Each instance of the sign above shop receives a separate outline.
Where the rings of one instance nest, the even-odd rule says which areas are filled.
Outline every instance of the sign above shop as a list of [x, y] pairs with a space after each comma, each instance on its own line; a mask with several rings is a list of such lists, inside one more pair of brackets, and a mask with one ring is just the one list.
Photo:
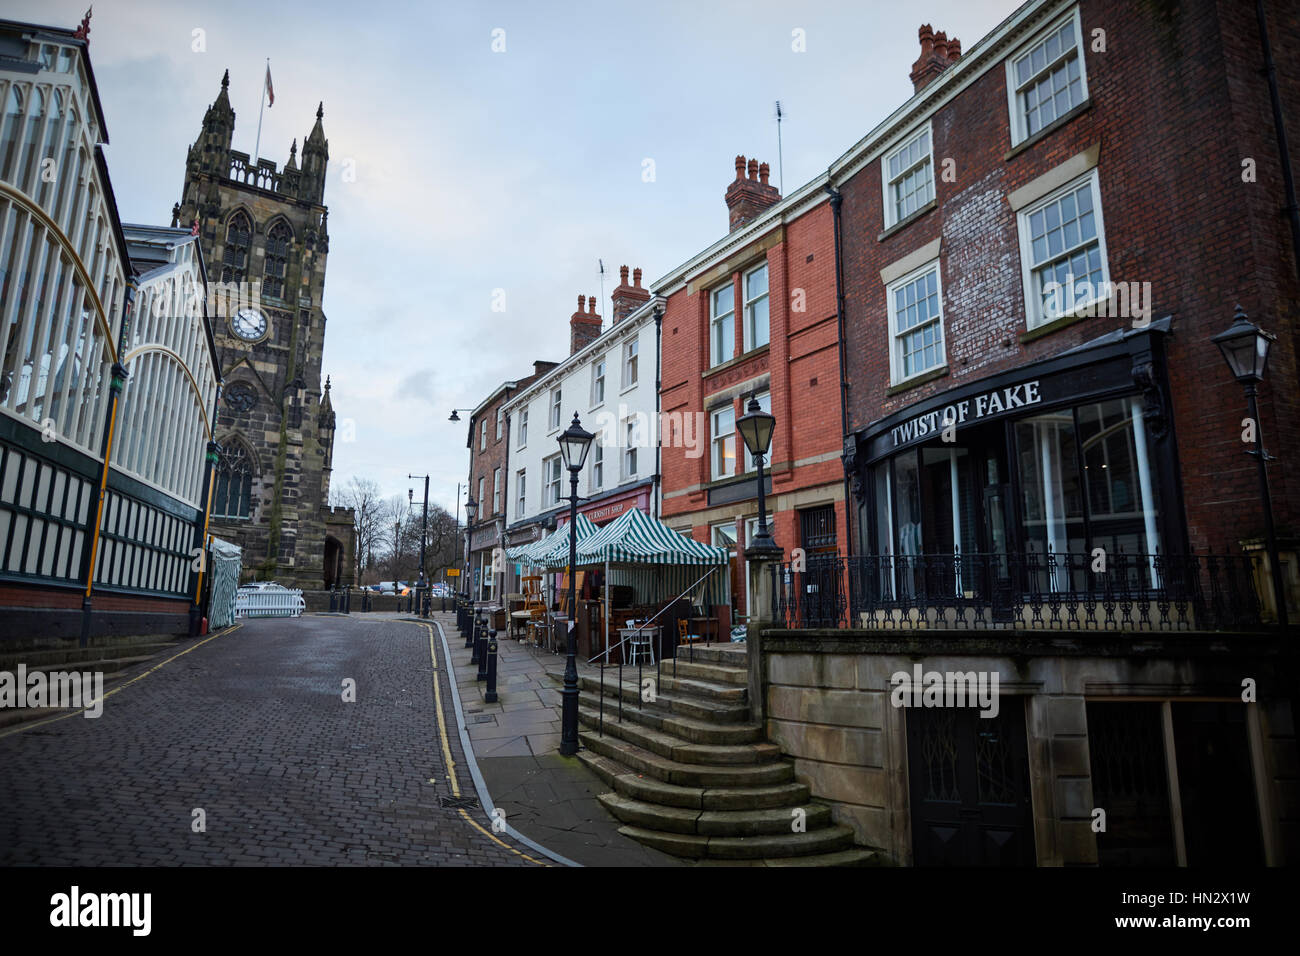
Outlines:
[[994, 418], [1018, 409], [1039, 404], [1042, 400], [1038, 379], [980, 393], [908, 419], [890, 430], [893, 446], [898, 447], [933, 435], [941, 437], [946, 428], [951, 427], [955, 430], [974, 422]]

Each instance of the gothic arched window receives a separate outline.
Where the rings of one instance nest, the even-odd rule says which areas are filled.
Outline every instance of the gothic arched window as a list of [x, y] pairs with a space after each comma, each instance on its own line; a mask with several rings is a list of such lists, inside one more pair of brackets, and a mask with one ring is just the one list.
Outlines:
[[289, 246], [292, 239], [292, 233], [285, 221], [281, 220], [275, 223], [268, 232], [265, 247], [265, 264], [262, 290], [262, 294], [275, 298], [283, 298], [284, 287]]
[[250, 518], [253, 463], [246, 447], [236, 439], [230, 438], [221, 446], [216, 467], [216, 477], [211, 514], [215, 518]]
[[223, 258], [222, 283], [244, 281], [251, 238], [251, 225], [246, 214], [240, 210], [229, 220]]

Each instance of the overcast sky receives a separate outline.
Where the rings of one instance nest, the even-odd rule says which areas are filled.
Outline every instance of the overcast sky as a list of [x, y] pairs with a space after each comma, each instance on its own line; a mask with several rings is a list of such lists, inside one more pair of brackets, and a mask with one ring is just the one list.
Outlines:
[[[295, 136], [301, 146], [323, 99], [331, 168], [325, 191], [331, 238], [324, 303], [328, 324], [324, 360], [341, 431], [351, 419], [356, 439], [335, 442], [335, 487], [355, 474], [375, 479], [387, 495], [406, 494], [408, 473], [431, 473], [431, 498], [451, 510], [467, 470], [466, 425], [447, 422], [452, 407], [474, 407], [501, 382], [530, 373], [533, 359], [564, 359], [577, 294], [599, 293], [598, 258], [607, 268], [603, 316], [621, 264], [643, 267], [647, 284], [723, 236], [728, 225], [723, 196], [738, 153], [770, 162], [777, 182], [776, 99], [783, 101], [784, 180], [788, 193], [815, 176], [912, 94], [908, 73], [919, 52], [916, 29], [923, 21], [960, 38], [966, 51], [1019, 5], [1011, 0], [657, 2], [320, 2], [96, 0], [89, 43], [111, 139], [107, 155], [122, 220], [166, 224], [182, 189], [186, 153], [228, 67], [237, 149], [253, 152], [265, 61], [269, 56], [277, 102], [264, 115], [260, 155], [283, 165]], [[5, 15], [30, 22], [75, 27], [90, 0], [3, 0]], [[496, 289], [505, 290], [505, 313], [491, 310]], [[642, 181], [646, 159], [654, 160], [654, 182]], [[806, 51], [792, 50], [795, 30], [803, 31]], [[492, 51], [497, 30], [504, 31], [504, 52]]]

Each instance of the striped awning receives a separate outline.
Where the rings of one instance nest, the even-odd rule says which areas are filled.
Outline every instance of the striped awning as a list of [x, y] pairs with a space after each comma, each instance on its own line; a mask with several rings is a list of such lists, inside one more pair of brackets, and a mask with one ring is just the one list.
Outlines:
[[[514, 559], [542, 567], [563, 567], [568, 564], [570, 539], [569, 526], [567, 522], [543, 540], [527, 547], [527, 554], [523, 557]], [[575, 523], [579, 548], [585, 539], [598, 531], [598, 527], [580, 512]], [[508, 556], [514, 557], [508, 552]]]
[[729, 559], [729, 550], [700, 543], [654, 520], [638, 509], [631, 509], [610, 524], [598, 530], [592, 535], [579, 541], [577, 552], [579, 566], [606, 563], [668, 565], [726, 565]]

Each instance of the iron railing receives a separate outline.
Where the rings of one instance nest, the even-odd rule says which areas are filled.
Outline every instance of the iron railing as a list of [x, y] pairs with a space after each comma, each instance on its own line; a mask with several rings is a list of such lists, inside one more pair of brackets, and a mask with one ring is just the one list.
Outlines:
[[1244, 630], [1268, 625], [1263, 606], [1264, 558], [1253, 555], [1088, 553], [993, 553], [836, 556], [809, 558], [801, 564], [772, 564], [772, 618], [780, 626], [795, 628], [906, 628], [1096, 630]]

